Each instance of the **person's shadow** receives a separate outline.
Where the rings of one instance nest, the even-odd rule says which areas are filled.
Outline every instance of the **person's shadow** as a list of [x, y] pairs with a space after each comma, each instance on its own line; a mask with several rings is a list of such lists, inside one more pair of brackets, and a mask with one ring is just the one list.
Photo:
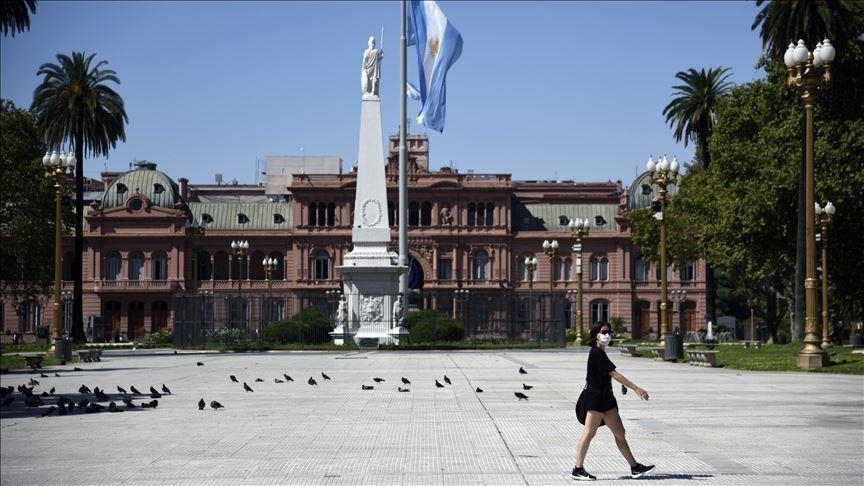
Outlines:
[[[650, 474], [637, 478], [641, 481], [654, 480], [658, 481], [673, 480], [705, 480], [716, 477], [711, 474]], [[621, 480], [630, 480], [635, 479], [628, 475], [617, 478]]]

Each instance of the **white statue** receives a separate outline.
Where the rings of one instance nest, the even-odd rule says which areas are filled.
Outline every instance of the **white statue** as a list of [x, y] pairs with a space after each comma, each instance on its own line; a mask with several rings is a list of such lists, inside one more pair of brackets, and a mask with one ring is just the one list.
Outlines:
[[337, 323], [342, 326], [345, 326], [347, 322], [347, 304], [345, 295], [343, 294], [340, 298], [339, 303], [337, 309]]
[[363, 57], [363, 64], [361, 72], [361, 85], [364, 97], [371, 96], [377, 97], [379, 93], [380, 65], [383, 57], [383, 51], [375, 48], [375, 40], [374, 36], [369, 36], [368, 47], [364, 52]]
[[392, 318], [394, 323], [394, 327], [398, 327], [401, 326], [404, 318], [404, 307], [402, 299], [402, 295], [398, 295], [397, 299], [394, 303], [393, 308], [393, 313]]

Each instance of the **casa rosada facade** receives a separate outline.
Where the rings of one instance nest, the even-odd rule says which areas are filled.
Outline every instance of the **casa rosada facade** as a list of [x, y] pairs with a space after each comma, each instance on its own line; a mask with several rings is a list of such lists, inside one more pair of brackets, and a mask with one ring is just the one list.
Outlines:
[[[303, 171], [277, 180], [268, 172], [266, 185], [193, 184], [183, 177], [175, 181], [147, 161], [124, 173], [103, 173], [102, 186], [90, 193], [85, 218], [83, 269], [83, 304], [85, 324], [100, 321], [105, 330], [93, 340], [142, 340], [147, 334], [174, 327], [177, 300], [194, 296], [267, 295], [277, 303], [275, 318], [283, 318], [303, 308], [302, 297], [341, 290], [338, 267], [351, 247], [351, 230], [357, 173], [353, 170], [343, 174], [341, 168], [328, 174]], [[631, 239], [630, 210], [650, 206], [659, 192], [644, 173], [627, 187], [618, 182], [513, 181], [509, 174], [467, 174], [448, 167], [430, 171], [426, 136], [408, 135], [408, 243], [414, 306], [437, 308], [458, 318], [457, 289], [479, 295], [557, 294], [565, 299], [568, 327], [576, 327], [578, 272], [569, 221], [576, 218], [589, 220], [590, 232], [582, 242], [582, 298], [584, 327], [599, 321], [619, 321], [633, 338], [657, 338], [660, 314], [660, 273], [656, 265], [644, 260]], [[669, 303], [670, 327], [688, 331], [705, 326], [705, 265], [703, 260], [668, 269], [669, 290], [685, 290]], [[4, 294], [2, 304], [4, 343], [14, 331], [32, 342], [39, 327], [53, 326], [53, 292], [36, 299], [23, 301]], [[398, 137], [390, 136], [386, 174], [393, 251], [397, 250]], [[71, 292], [72, 235], [66, 235], [62, 267], [64, 324], [68, 330]], [[249, 242], [243, 258], [238, 260], [230, 245], [235, 241]], [[551, 259], [543, 250], [543, 240], [559, 242], [557, 254]], [[537, 258], [536, 271], [526, 269], [525, 259]], [[276, 261], [269, 274], [263, 266], [264, 258]]]

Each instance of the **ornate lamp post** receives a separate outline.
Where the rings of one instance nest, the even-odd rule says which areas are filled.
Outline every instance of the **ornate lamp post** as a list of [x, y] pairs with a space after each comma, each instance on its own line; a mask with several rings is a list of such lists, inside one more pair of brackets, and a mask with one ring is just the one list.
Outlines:
[[[230, 246], [232, 251], [232, 262], [237, 259], [239, 272], [238, 285], [238, 296], [240, 303], [241, 324], [245, 322], [245, 313], [244, 304], [242, 298], [243, 265], [244, 263], [246, 254], [249, 247], [248, 241], [242, 240], [238, 241], [232, 241]], [[229, 266], [229, 274], [231, 268], [233, 264]]]
[[533, 296], [533, 290], [534, 272], [536, 271], [538, 262], [536, 257], [526, 257], [524, 261], [525, 267], [528, 274], [529, 294], [529, 313], [528, 317], [530, 329], [533, 325], [533, 309], [534, 305]]
[[199, 268], [198, 257], [199, 249], [197, 245], [198, 239], [205, 235], [205, 227], [196, 221], [192, 222], [187, 221], [186, 226], [186, 233], [189, 238], [192, 248], [192, 252], [191, 259], [192, 263], [191, 288], [199, 288], [199, 277], [198, 272]]
[[830, 324], [828, 300], [828, 289], [827, 244], [828, 246], [827, 233], [828, 227], [832, 222], [832, 218], [836, 210], [835, 206], [830, 201], [822, 208], [817, 202], [815, 205], [815, 212], [817, 220], [821, 228], [821, 232], [820, 236], [822, 249], [822, 319], [823, 317], [822, 342], [821, 346], [822, 350], [832, 347], [830, 340]]
[[583, 319], [582, 273], [582, 241], [589, 233], [590, 224], [588, 219], [583, 219], [578, 218], [569, 221], [568, 226], [571, 231], [571, 236], [575, 239], [575, 243], [572, 248], [576, 255], [577, 291], [577, 328], [578, 330], [576, 342], [577, 347], [582, 345]]
[[808, 50], [803, 40], [799, 40], [797, 45], [791, 43], [784, 56], [784, 62], [787, 67], [787, 82], [790, 87], [800, 88], [806, 117], [805, 170], [806, 246], [806, 261], [805, 298], [806, 310], [804, 347], [797, 357], [797, 363], [799, 367], [810, 369], [825, 367], [828, 363], [828, 355], [819, 345], [816, 309], [817, 292], [816, 273], [815, 229], [816, 220], [815, 215], [814, 149], [813, 112], [817, 90], [829, 86], [831, 79], [831, 66], [835, 56], [835, 49], [827, 39], [815, 46], [813, 53]]
[[543, 245], [542, 243], [543, 250], [550, 262], [549, 286], [550, 294], [553, 290], [554, 262], [559, 246], [557, 240], [552, 240], [550, 243], [548, 240], [544, 240]]
[[670, 163], [665, 155], [656, 163], [650, 155], [646, 166], [650, 181], [659, 187], [659, 196], [662, 210], [654, 217], [660, 221], [660, 259], [661, 281], [661, 299], [660, 308], [661, 312], [660, 323], [660, 344], [663, 345], [665, 341], [665, 334], [668, 330], [667, 299], [667, 285], [666, 242], [665, 219], [665, 209], [667, 201], [667, 186], [677, 184], [679, 164], [675, 156]]
[[62, 209], [61, 198], [63, 187], [63, 179], [67, 173], [71, 173], [76, 164], [76, 158], [71, 152], [68, 156], [62, 152], [58, 155], [56, 152], [46, 153], [42, 160], [46, 172], [45, 176], [54, 182], [55, 194], [55, 244], [54, 267], [54, 303], [53, 301], [55, 351], [61, 361], [65, 361], [65, 357], [61, 356], [60, 349], [56, 349], [56, 341], [63, 338], [62, 299], [61, 295], [62, 289]]
[[269, 258], [265, 257], [262, 262], [265, 273], [268, 288], [267, 301], [267, 322], [271, 321], [273, 317], [272, 306], [272, 279], [273, 273], [278, 266], [278, 261], [274, 258]]
[[672, 301], [677, 305], [679, 326], [682, 319], [683, 314], [681, 304], [685, 301], [687, 292], [684, 290], [678, 289], [670, 292]]

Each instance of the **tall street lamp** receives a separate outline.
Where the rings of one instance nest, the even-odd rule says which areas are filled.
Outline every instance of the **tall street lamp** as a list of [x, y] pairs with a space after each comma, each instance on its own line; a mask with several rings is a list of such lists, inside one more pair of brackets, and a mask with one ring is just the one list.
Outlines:
[[187, 237], [188, 235], [191, 245], [192, 252], [191, 259], [192, 263], [190, 288], [199, 288], [199, 277], [198, 272], [199, 268], [198, 256], [200, 248], [197, 245], [198, 240], [204, 236], [206, 232], [205, 226], [200, 224], [196, 221], [192, 222], [187, 221], [185, 226]]
[[791, 43], [784, 55], [784, 62], [787, 67], [787, 84], [792, 87], [800, 88], [806, 117], [805, 170], [805, 189], [806, 259], [805, 298], [806, 310], [804, 347], [797, 357], [797, 363], [800, 368], [813, 369], [826, 366], [829, 360], [826, 352], [819, 345], [816, 310], [817, 291], [816, 274], [815, 225], [814, 142], [813, 115], [816, 93], [819, 88], [827, 88], [831, 80], [831, 66], [835, 56], [835, 50], [827, 38], [815, 47], [813, 53], [808, 50], [803, 40], [799, 40], [797, 45]]
[[660, 308], [661, 312], [660, 323], [660, 345], [665, 344], [665, 334], [668, 330], [667, 301], [667, 285], [666, 242], [665, 211], [668, 195], [666, 186], [677, 184], [679, 164], [675, 156], [670, 163], [665, 154], [656, 164], [650, 155], [646, 166], [650, 181], [659, 187], [659, 196], [661, 205], [660, 212], [654, 217], [660, 221], [660, 259], [661, 281], [661, 299]]
[[814, 207], [817, 220], [821, 228], [821, 232], [820, 236], [822, 249], [822, 316], [823, 324], [821, 349], [831, 348], [828, 297], [828, 278], [827, 255], [827, 247], [828, 243], [827, 236], [828, 227], [832, 222], [832, 218], [836, 210], [835, 206], [829, 200], [823, 208], [817, 202]]
[[265, 273], [268, 288], [267, 301], [267, 322], [271, 322], [273, 318], [272, 299], [272, 279], [274, 271], [278, 268], [278, 262], [275, 258], [269, 257], [265, 257], [262, 262]]
[[529, 288], [529, 303], [528, 314], [529, 328], [533, 334], [533, 310], [534, 306], [533, 295], [533, 288], [534, 274], [537, 268], [538, 262], [536, 257], [526, 257], [524, 261], [525, 267], [527, 272]]
[[56, 347], [56, 342], [63, 338], [62, 301], [61, 295], [62, 289], [62, 209], [61, 198], [63, 187], [63, 179], [67, 173], [71, 173], [76, 163], [76, 157], [71, 153], [67, 156], [63, 151], [58, 155], [56, 151], [52, 153], [46, 153], [42, 160], [46, 173], [46, 177], [53, 181], [55, 190], [55, 244], [54, 267], [54, 300], [53, 304], [55, 353], [60, 361], [65, 361], [62, 350]]
[[582, 240], [589, 234], [590, 224], [588, 219], [583, 219], [577, 218], [574, 220], [570, 219], [568, 226], [571, 231], [571, 236], [575, 239], [575, 243], [572, 248], [576, 255], [577, 291], [577, 328], [578, 330], [576, 342], [577, 347], [582, 345], [583, 319], [582, 270]]
[[553, 240], [550, 242], [545, 239], [542, 245], [544, 253], [550, 261], [549, 285], [550, 295], [553, 290], [554, 262], [559, 246], [557, 240]]
[[[249, 247], [249, 241], [241, 240], [239, 241], [232, 241], [230, 246], [232, 251], [232, 263], [235, 259], [238, 263], [238, 271], [239, 275], [238, 280], [238, 297], [240, 301], [240, 314], [241, 324], [245, 324], [245, 311], [242, 296], [243, 266], [245, 256]], [[229, 264], [229, 274], [230, 272], [230, 268], [234, 266]]]
[[686, 300], [686, 290], [677, 289], [670, 292], [672, 301], [677, 304], [678, 314], [678, 321], [680, 326], [683, 315], [682, 303]]

